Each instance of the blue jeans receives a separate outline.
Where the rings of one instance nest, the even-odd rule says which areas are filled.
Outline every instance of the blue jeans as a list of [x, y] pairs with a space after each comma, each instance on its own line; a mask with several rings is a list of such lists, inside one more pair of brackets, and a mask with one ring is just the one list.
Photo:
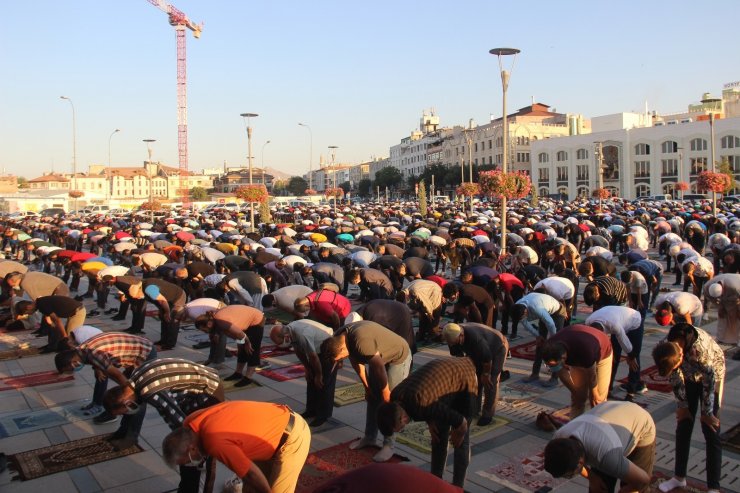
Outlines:
[[[366, 439], [374, 440], [377, 436], [378, 432], [377, 417], [377, 409], [383, 401], [380, 394], [381, 390], [374, 380], [372, 373], [368, 372], [368, 384], [371, 390], [367, 402], [367, 409], [365, 429], [364, 435]], [[385, 365], [389, 389], [392, 391], [395, 387], [409, 375], [412, 359], [411, 354], [409, 350], [409, 355], [402, 363], [395, 365]], [[384, 444], [392, 444], [392, 437], [384, 437]]]

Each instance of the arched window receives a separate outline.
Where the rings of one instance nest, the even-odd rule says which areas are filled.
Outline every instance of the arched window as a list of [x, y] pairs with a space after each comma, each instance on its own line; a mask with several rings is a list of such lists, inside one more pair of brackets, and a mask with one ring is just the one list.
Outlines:
[[649, 155], [650, 153], [650, 146], [647, 144], [641, 143], [636, 145], [635, 146], [635, 155]]
[[549, 156], [547, 153], [543, 152], [541, 152], [538, 156], [538, 162], [541, 163], [548, 163], [549, 161]]
[[677, 142], [673, 141], [664, 141], [661, 145], [661, 151], [663, 154], [667, 154], [676, 153], [678, 150], [678, 146]]
[[610, 193], [612, 197], [618, 197], [620, 194], [619, 189], [618, 187], [610, 186], [605, 186], [606, 190]]
[[556, 155], [556, 160], [559, 162], [565, 161], [568, 159], [568, 155], [566, 151], [558, 151]]
[[540, 197], [545, 197], [549, 195], [550, 193], [549, 188], [545, 187], [540, 187], [538, 193]]
[[740, 148], [740, 137], [730, 135], [722, 138], [721, 141], [721, 148], [724, 149]]
[[559, 187], [557, 193], [561, 195], [565, 201], [566, 200], [568, 199], [568, 188], [566, 187]]
[[588, 186], [579, 186], [577, 189], [577, 196], [583, 198], [588, 198], [589, 196], [589, 192], [590, 190]]
[[706, 151], [707, 149], [707, 140], [705, 139], [699, 138], [695, 138], [690, 141], [690, 150], [693, 151]]
[[588, 154], [588, 150], [583, 148], [577, 150], [577, 159], [579, 160], [583, 160], [588, 159], [589, 155]]
[[675, 185], [677, 184], [673, 183], [664, 183], [662, 187], [662, 193], [667, 195], [671, 195], [674, 198], [676, 198]]
[[637, 197], [648, 196], [650, 195], [650, 186], [646, 184], [640, 184], [636, 186], [636, 193]]

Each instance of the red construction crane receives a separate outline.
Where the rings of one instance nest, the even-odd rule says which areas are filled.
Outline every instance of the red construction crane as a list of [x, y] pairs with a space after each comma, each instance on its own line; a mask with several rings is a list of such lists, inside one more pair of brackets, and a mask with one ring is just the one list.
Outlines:
[[185, 28], [190, 29], [197, 40], [200, 36], [202, 29], [202, 24], [198, 25], [194, 23], [180, 10], [162, 0], [147, 0], [152, 4], [168, 15], [170, 25], [175, 26], [177, 50], [177, 94], [178, 116], [178, 139], [179, 181], [179, 194], [185, 206], [189, 201], [189, 191], [187, 186], [188, 164], [187, 112], [186, 55], [186, 43]]

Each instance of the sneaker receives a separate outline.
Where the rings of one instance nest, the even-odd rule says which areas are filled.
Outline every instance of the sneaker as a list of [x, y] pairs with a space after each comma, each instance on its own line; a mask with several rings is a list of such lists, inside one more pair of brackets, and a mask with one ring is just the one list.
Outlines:
[[485, 417], [481, 416], [478, 420], [476, 425], [481, 427], [490, 425], [494, 418], [490, 417]]
[[234, 384], [234, 387], [241, 388], [241, 387], [245, 387], [253, 383], [252, 379], [246, 376], [241, 378], [238, 382]]
[[239, 380], [241, 379], [243, 375], [235, 372], [231, 375], [223, 379], [225, 381], [232, 381]]
[[125, 320], [126, 316], [116, 315], [115, 316], [111, 318], [111, 320], [116, 321], [121, 321]]
[[93, 419], [93, 424], [103, 424], [110, 423], [114, 422], [118, 420], [118, 416], [114, 416], [107, 411], [105, 411], [94, 418]]
[[83, 416], [94, 416], [96, 417], [105, 411], [103, 407], [93, 404], [91, 404], [80, 409], [83, 411]]
[[649, 389], [643, 384], [640, 384], [636, 390], [635, 388], [635, 393], [643, 394], [647, 393]]
[[98, 316], [100, 314], [99, 310], [91, 310], [91, 311], [87, 313], [87, 315], [92, 316]]

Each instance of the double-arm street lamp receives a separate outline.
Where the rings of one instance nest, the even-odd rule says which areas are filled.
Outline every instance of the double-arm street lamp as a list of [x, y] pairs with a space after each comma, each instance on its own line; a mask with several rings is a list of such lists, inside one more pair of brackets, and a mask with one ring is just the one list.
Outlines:
[[[248, 158], [249, 180], [249, 184], [252, 185], [253, 183], [252, 138], [252, 128], [250, 124], [250, 119], [258, 117], [259, 115], [255, 113], [243, 113], [239, 115], [243, 117], [246, 125], [248, 141]], [[250, 201], [250, 232], [254, 232], [254, 203]], [[264, 182], [264, 171], [263, 173], [263, 184]]]
[[[72, 133], [73, 155], [73, 163], [72, 178], [70, 186], [72, 191], [73, 189], [76, 193], [76, 175], [77, 171], [76, 154], [76, 116], [75, 107], [73, 101], [68, 97], [64, 96], [60, 96], [60, 99], [66, 100], [70, 103], [72, 110]], [[73, 199], [74, 208], [77, 213], [77, 199], [76, 195]]]
[[338, 149], [338, 146], [330, 145], [332, 146], [328, 146], [329, 151], [331, 154], [331, 167], [333, 176], [334, 208], [334, 212], [336, 217], [337, 207], [337, 199], [336, 190], [337, 186], [336, 179], [336, 174], [335, 159], [336, 149]]
[[312, 181], [312, 147], [313, 143], [311, 127], [307, 124], [299, 122], [298, 125], [304, 127], [309, 130], [310, 140], [309, 165], [309, 184], [308, 188], [313, 190]]
[[[503, 173], [508, 173], [508, 148], [508, 136], [507, 105], [506, 107], [508, 85], [511, 73], [516, 60], [516, 56], [521, 50], [514, 48], [495, 48], [488, 51], [489, 53], [498, 57], [498, 61], [502, 84], [503, 100], [503, 106], [502, 110], [503, 118], [503, 145], [502, 168]], [[506, 253], [507, 217], [507, 197], [504, 195], [501, 200], [502, 207], [501, 222], [501, 254]], [[506, 70], [503, 65], [503, 59], [508, 56], [513, 56], [510, 70]]]

